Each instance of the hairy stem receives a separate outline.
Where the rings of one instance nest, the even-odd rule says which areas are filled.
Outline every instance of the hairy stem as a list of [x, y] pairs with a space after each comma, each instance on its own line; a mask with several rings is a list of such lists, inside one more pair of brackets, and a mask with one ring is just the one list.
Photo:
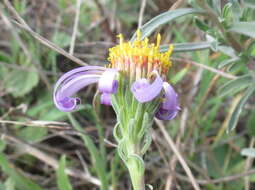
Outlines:
[[145, 190], [144, 177], [144, 169], [141, 168], [138, 163], [139, 162], [136, 157], [132, 157], [132, 155], [136, 155], [141, 158], [142, 158], [142, 156], [140, 152], [139, 147], [132, 143], [129, 143], [131, 144], [127, 146], [128, 152], [129, 152], [131, 156], [126, 163], [130, 176], [133, 188], [133, 190]]

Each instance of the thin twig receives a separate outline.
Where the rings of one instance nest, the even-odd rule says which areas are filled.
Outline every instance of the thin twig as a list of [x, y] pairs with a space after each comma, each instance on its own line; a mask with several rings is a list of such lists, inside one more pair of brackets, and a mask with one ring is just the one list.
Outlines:
[[[247, 172], [235, 174], [233, 175], [220, 178], [216, 179], [208, 180], [203, 180], [197, 179], [196, 181], [197, 183], [202, 185], [211, 184], [215, 184], [237, 180], [246, 176], [251, 176], [249, 175], [255, 174], [255, 169], [252, 169], [248, 171]], [[190, 179], [186, 177], [179, 174], [176, 174], [176, 177], [182, 180], [189, 182], [190, 180]]]
[[88, 64], [84, 62], [76, 57], [72, 55], [71, 55], [63, 49], [59, 47], [50, 41], [45, 38], [41, 36], [37, 33], [29, 29], [24, 27], [24, 25], [22, 25], [19, 23], [13, 20], [14, 23], [21, 28], [27, 31], [36, 39], [41, 43], [53, 50], [68, 58], [74, 62], [78, 64], [84, 66]]
[[190, 181], [195, 190], [200, 190], [200, 188], [198, 184], [189, 167], [179, 151], [176, 146], [172, 139], [169, 135], [165, 129], [165, 128], [162, 122], [157, 119], [155, 119], [155, 121], [165, 138], [167, 142], [171, 148], [174, 153], [177, 157], [179, 161], [186, 173], [189, 178]]
[[193, 61], [182, 58], [172, 58], [172, 60], [180, 63], [191, 64], [202, 68], [218, 74], [219, 75], [220, 75], [226, 78], [233, 79], [237, 79], [238, 77], [224, 72], [220, 70], [218, 70], [216, 69], [203, 64], [198, 63]]
[[41, 43], [53, 50], [57, 52], [71, 60], [80, 65], [87, 65], [86, 63], [65, 51], [65, 50], [59, 47], [50, 41], [40, 35], [32, 30], [29, 26], [24, 20], [16, 11], [8, 1], [9, 0], [5, 0], [5, 4], [9, 10], [13, 13], [18, 21], [12, 20], [12, 22], [16, 24], [19, 27], [27, 31], [28, 32], [36, 39]]
[[73, 31], [71, 39], [70, 47], [69, 52], [70, 55], [73, 55], [74, 51], [76, 37], [78, 28], [79, 18], [80, 14], [81, 0], [77, 0], [76, 9], [75, 21], [74, 24]]
[[89, 173], [90, 174], [86, 163], [83, 157], [82, 156], [81, 152], [77, 150], [75, 152], [79, 159], [83, 168], [84, 172]]
[[145, 12], [146, 2], [148, 0], [141, 0], [141, 5], [139, 14], [138, 27], [139, 28], [141, 28], [143, 20], [144, 10]]
[[[186, 127], [186, 123], [188, 118], [188, 109], [186, 106], [183, 110], [181, 117], [180, 126], [177, 138], [176, 143], [177, 148], [180, 148], [181, 142], [181, 138], [183, 135]], [[172, 188], [173, 182], [175, 176], [170, 173], [168, 176], [167, 181], [165, 188], [165, 190], [170, 190]], [[170, 166], [171, 171], [175, 171], [176, 166], [177, 162], [177, 158], [176, 155], [174, 155], [171, 160], [169, 164]]]
[[174, 10], [180, 7], [182, 4], [183, 2], [184, 4], [185, 0], [177, 0], [170, 8], [169, 10]]
[[64, 122], [47, 121], [38, 121], [40, 120], [34, 121], [29, 121], [25, 122], [17, 121], [4, 120], [0, 119], [0, 124], [8, 124], [19, 125], [26, 126], [48, 128], [52, 128], [64, 130], [68, 130], [72, 128], [67, 126], [69, 125], [68, 124]]

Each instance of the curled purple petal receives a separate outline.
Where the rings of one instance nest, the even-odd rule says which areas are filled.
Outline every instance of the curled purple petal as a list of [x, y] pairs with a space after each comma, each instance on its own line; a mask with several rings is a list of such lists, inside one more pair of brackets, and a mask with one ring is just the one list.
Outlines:
[[165, 92], [164, 96], [165, 100], [163, 102], [161, 106], [163, 109], [170, 110], [175, 110], [178, 106], [179, 108], [178, 100], [178, 96], [174, 89], [173, 88], [169, 83], [165, 82], [164, 81], [163, 86]]
[[155, 116], [157, 116], [155, 117], [161, 120], [170, 120], [176, 117], [176, 116], [178, 112], [178, 110], [167, 110], [160, 108], [156, 114]]
[[66, 112], [71, 111], [75, 109], [77, 104], [81, 100], [78, 98], [72, 97], [73, 95], [83, 88], [90, 84], [98, 82], [98, 81], [101, 76], [101, 75], [105, 70], [105, 68], [96, 66], [87, 66], [83, 67], [77, 68], [66, 73], [61, 77], [60, 78], [57, 82], [54, 89], [54, 93], [53, 97], [55, 106], [60, 110]]
[[132, 92], [135, 97], [138, 101], [142, 103], [150, 101], [156, 97], [157, 96], [158, 96], [162, 89], [163, 83], [163, 81], [157, 72], [157, 76], [156, 79], [152, 82], [154, 83], [149, 84], [149, 82], [144, 78], [138, 80], [132, 84], [131, 89]]
[[101, 99], [101, 104], [107, 105], [111, 105], [111, 94], [107, 93], [105, 93], [101, 94], [101, 96], [100, 101]]
[[118, 85], [118, 81], [116, 80], [115, 79], [116, 75], [118, 71], [115, 69], [107, 69], [102, 75], [98, 83], [98, 88], [100, 92], [105, 93], [109, 93], [113, 94], [117, 92]]
[[170, 120], [174, 118], [177, 114], [180, 109], [178, 100], [178, 96], [176, 92], [174, 90], [172, 86], [166, 82], [164, 82], [163, 87], [165, 92], [164, 97], [165, 98], [160, 107], [158, 111], [155, 116], [159, 119], [164, 120]]
[[87, 74], [102, 74], [106, 69], [106, 68], [98, 66], [82, 66], [84, 67], [79, 67], [72, 70], [62, 75], [57, 82], [55, 86], [58, 87], [61, 83], [65, 82], [63, 83], [67, 82], [73, 78], [75, 78], [75, 77]]

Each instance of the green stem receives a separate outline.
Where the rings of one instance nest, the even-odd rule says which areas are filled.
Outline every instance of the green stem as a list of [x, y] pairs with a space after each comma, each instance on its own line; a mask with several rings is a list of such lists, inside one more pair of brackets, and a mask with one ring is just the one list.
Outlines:
[[131, 166], [130, 165], [129, 170], [130, 175], [133, 188], [133, 190], [145, 190], [144, 177], [144, 173], [141, 174], [140, 171], [139, 172], [136, 166], [135, 167], [136, 163], [132, 164], [135, 166]]
[[[128, 168], [132, 184], [133, 188], [133, 190], [145, 190], [144, 177], [144, 170], [139, 167], [139, 166], [136, 159], [138, 158], [133, 158], [131, 157], [126, 163]], [[131, 155], [134, 154], [135, 154], [142, 158], [142, 156], [138, 147], [131, 143], [129, 147], [128, 148]]]

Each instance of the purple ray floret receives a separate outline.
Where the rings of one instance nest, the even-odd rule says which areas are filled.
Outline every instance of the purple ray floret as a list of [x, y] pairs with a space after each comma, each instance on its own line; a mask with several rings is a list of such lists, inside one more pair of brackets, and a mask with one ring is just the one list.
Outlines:
[[174, 118], [177, 114], [180, 109], [178, 100], [178, 96], [176, 92], [174, 90], [172, 86], [166, 82], [164, 82], [163, 87], [165, 92], [164, 96], [164, 100], [161, 105], [157, 113], [156, 112], [156, 116], [158, 119], [165, 120], [170, 120]]
[[[54, 91], [53, 99], [56, 106], [59, 110], [68, 112], [74, 110], [76, 107], [77, 103], [79, 103], [81, 99], [72, 96], [76, 94], [78, 91], [92, 83], [96, 83], [99, 81], [103, 74], [108, 72], [107, 68], [96, 66], [85, 66], [83, 67], [77, 68], [70, 71], [61, 76], [55, 86]], [[117, 86], [116, 81], [112, 80], [100, 85], [103, 88], [105, 88], [109, 90], [109, 87], [111, 87], [110, 93], [114, 91], [116, 91]], [[112, 73], [115, 77], [116, 73], [113, 73], [112, 69], [111, 68], [108, 75], [108, 78], [110, 78]], [[111, 78], [114, 79], [114, 77]]]
[[118, 85], [118, 81], [115, 79], [118, 72], [116, 69], [107, 69], [102, 75], [100, 79], [98, 84], [98, 88], [101, 93], [106, 93], [115, 94], [117, 91]]
[[100, 97], [101, 104], [107, 105], [111, 105], [111, 94], [108, 93], [104, 93], [101, 95], [101, 99]]
[[163, 81], [161, 77], [156, 72], [156, 78], [150, 85], [146, 78], [144, 78], [140, 79], [134, 82], [131, 87], [131, 90], [133, 94], [138, 101], [142, 103], [151, 101], [153, 99], [159, 95], [162, 89], [163, 83]]

